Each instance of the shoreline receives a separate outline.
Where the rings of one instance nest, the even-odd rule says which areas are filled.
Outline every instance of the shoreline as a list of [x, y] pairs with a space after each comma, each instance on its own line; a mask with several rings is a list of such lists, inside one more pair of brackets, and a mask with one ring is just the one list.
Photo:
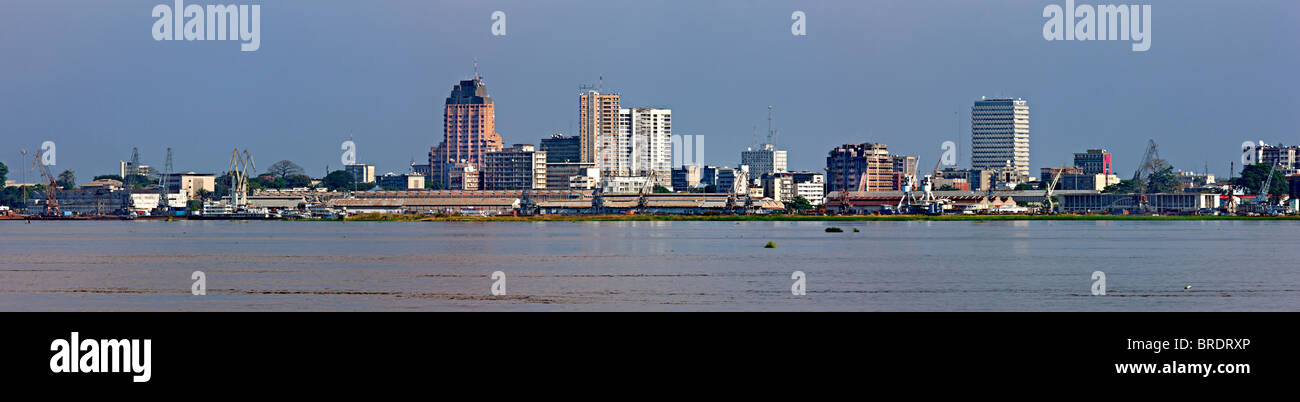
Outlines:
[[695, 215], [567, 215], [474, 217], [470, 216], [448, 216], [442, 217], [422, 215], [361, 214], [346, 218], [346, 221], [371, 222], [572, 222], [633, 221], [709, 221], [732, 222], [755, 221], [809, 222], [828, 221], [832, 222], [877, 221], [1212, 221], [1221, 220], [1244, 221], [1300, 221], [1300, 216], [1152, 216], [1130, 215], [943, 215], [939, 216], [921, 215], [860, 215], [838, 216], [806, 215], [717, 215], [713, 216]]
[[[854, 215], [693, 215], [547, 215], [525, 216], [447, 216], [380, 214], [360, 214], [343, 219], [312, 219], [278, 218], [258, 219], [178, 218], [174, 221], [202, 220], [219, 221], [237, 221], [354, 222], [636, 222], [640, 221], [653, 222], [743, 222], [747, 221], [762, 222], [865, 222], [888, 221], [971, 221], [975, 222], [996, 221], [1300, 221], [1300, 216], [1214, 216], [1210, 215], [1194, 216], [1095, 215]], [[44, 218], [4, 217], [1, 221], [76, 221], [87, 222], [110, 221], [133, 221], [129, 219], [100, 217], [90, 218]], [[167, 219], [137, 219], [135, 221], [165, 222]]]

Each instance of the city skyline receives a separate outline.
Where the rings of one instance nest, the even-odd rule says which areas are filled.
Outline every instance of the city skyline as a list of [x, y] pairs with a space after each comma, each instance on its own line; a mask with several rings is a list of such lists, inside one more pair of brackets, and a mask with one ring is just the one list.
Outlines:
[[[176, 170], [218, 173], [228, 164], [226, 149], [247, 148], [264, 164], [283, 159], [299, 163], [314, 177], [340, 168], [338, 145], [351, 136], [358, 146], [358, 162], [376, 165], [377, 173], [406, 171], [410, 159], [420, 160], [441, 131], [440, 102], [453, 82], [470, 78], [475, 57], [498, 103], [498, 130], [505, 144], [537, 144], [552, 133], [579, 134], [574, 100], [581, 84], [599, 84], [631, 105], [676, 109], [675, 134], [706, 136], [705, 164], [735, 167], [770, 105], [777, 109], [782, 135], [778, 148], [789, 152], [790, 170], [819, 170], [826, 151], [845, 143], [885, 143], [893, 153], [934, 161], [944, 140], [958, 144], [958, 166], [970, 166], [968, 107], [982, 96], [1024, 98], [1034, 104], [1031, 169], [1068, 164], [1073, 153], [1100, 147], [1111, 151], [1118, 176], [1130, 176], [1149, 137], [1161, 144], [1162, 155], [1180, 169], [1225, 175], [1242, 142], [1297, 143], [1297, 80], [1279, 80], [1298, 64], [1294, 44], [1241, 38], [1295, 37], [1297, 9], [1277, 0], [1240, 4], [1232, 15], [1193, 13], [1210, 3], [1154, 1], [1154, 21], [1160, 34], [1151, 50], [1139, 53], [1107, 43], [1051, 42], [1042, 39], [1042, 5], [944, 2], [922, 5], [894, 2], [803, 4], [793, 2], [692, 4], [664, 9], [634, 4], [552, 8], [520, 2], [410, 4], [284, 3], [263, 6], [261, 49], [246, 54], [219, 44], [154, 42], [148, 35], [150, 2], [108, 5], [90, 2], [73, 10], [33, 3], [12, 4], [0, 19], [2, 92], [23, 95], [0, 98], [0, 129], [15, 147], [1, 156], [17, 180], [30, 160], [20, 158], [18, 147], [33, 151], [48, 139], [59, 144], [57, 170], [72, 169], [83, 179], [110, 172], [138, 146], [145, 164], [160, 166], [167, 146], [176, 150]], [[610, 37], [581, 36], [580, 20], [613, 11], [647, 17], [626, 22]], [[26, 23], [65, 14], [97, 16], [88, 23], [56, 28]], [[490, 35], [491, 12], [500, 9], [510, 15], [510, 33], [502, 38]], [[790, 10], [808, 13], [808, 36], [789, 35]], [[625, 55], [660, 51], [663, 60], [631, 63]], [[327, 16], [392, 14], [384, 23]], [[648, 21], [672, 17], [685, 32], [671, 32]], [[986, 57], [1009, 47], [1023, 53], [1014, 58]], [[26, 46], [21, 37], [47, 37], [42, 47]], [[347, 21], [340, 27], [322, 25], [318, 20]], [[1223, 29], [1198, 29], [1209, 22]]]

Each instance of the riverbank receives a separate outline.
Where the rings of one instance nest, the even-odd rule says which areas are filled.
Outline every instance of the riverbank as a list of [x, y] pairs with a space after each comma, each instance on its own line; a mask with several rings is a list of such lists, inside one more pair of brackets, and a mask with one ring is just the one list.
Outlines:
[[469, 216], [444, 216], [385, 214], [362, 214], [348, 217], [347, 221], [381, 222], [385, 221], [404, 222], [438, 222], [442, 221], [463, 222], [571, 222], [598, 221], [818, 221], [1125, 221], [1140, 220], [1165, 221], [1242, 220], [1300, 220], [1300, 216], [1152, 216], [1130, 215], [943, 215], [939, 216], [919, 215], [861, 215], [839, 216], [801, 215], [563, 215], [475, 217]]

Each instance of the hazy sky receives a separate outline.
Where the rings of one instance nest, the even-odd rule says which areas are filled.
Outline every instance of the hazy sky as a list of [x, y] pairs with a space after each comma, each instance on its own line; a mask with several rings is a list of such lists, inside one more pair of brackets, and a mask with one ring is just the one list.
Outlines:
[[[1300, 144], [1300, 2], [1293, 0], [1225, 1], [1142, 1], [1153, 6], [1151, 50], [1133, 53], [1127, 41], [1045, 41], [1043, 6], [1066, 1], [555, 1], [222, 1], [217, 4], [261, 4], [261, 47], [255, 52], [240, 52], [238, 42], [154, 41], [152, 7], [172, 0], [120, 1], [6, 0], [0, 4], [0, 160], [11, 166], [10, 178], [22, 179], [18, 148], [35, 149], [46, 139], [57, 142], [57, 170], [74, 169], [83, 183], [93, 175], [113, 173], [137, 146], [145, 163], [160, 166], [167, 146], [174, 149], [176, 171], [225, 171], [232, 148], [249, 149], [262, 169], [283, 158], [299, 163], [315, 177], [339, 166], [340, 142], [354, 136], [360, 162], [376, 164], [378, 172], [405, 172], [412, 157], [420, 163], [441, 137], [442, 102], [457, 80], [470, 78], [475, 56], [497, 107], [497, 128], [507, 143], [534, 143], [554, 132], [574, 133], [579, 88], [603, 75], [605, 88], [622, 94], [623, 105], [673, 108], [675, 134], [704, 134], [706, 163], [735, 166], [755, 127], [765, 136], [767, 105], [775, 106], [780, 147], [789, 150], [791, 170], [822, 170], [827, 150], [844, 143], [884, 142], [892, 152], [921, 156], [923, 169], [933, 166], [944, 140], [958, 143], [960, 166], [969, 166], [969, 108], [981, 96], [1024, 97], [1031, 106], [1031, 163], [1034, 168], [1069, 164], [1072, 153], [1102, 146], [1113, 152], [1120, 176], [1131, 176], [1149, 137], [1160, 143], [1160, 154], [1179, 168], [1224, 174], [1246, 140]], [[791, 12], [806, 12], [807, 36], [791, 36]], [[506, 12], [506, 36], [491, 36], [494, 10]]]

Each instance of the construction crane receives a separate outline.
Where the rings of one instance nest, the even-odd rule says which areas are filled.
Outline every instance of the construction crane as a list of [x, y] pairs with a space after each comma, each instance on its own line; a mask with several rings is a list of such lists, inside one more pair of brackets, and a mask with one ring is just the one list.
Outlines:
[[1049, 214], [1054, 212], [1054, 204], [1053, 200], [1055, 188], [1066, 167], [1063, 164], [1054, 174], [1052, 180], [1046, 185], [1045, 195], [1046, 207], [1043, 212]]
[[171, 205], [168, 196], [168, 191], [170, 184], [170, 178], [172, 171], [172, 150], [169, 146], [167, 149], [164, 168], [159, 175], [159, 203], [157, 209], [169, 217], [171, 216]]
[[1271, 164], [1269, 173], [1268, 174], [1262, 183], [1257, 196], [1256, 199], [1257, 204], [1261, 207], [1261, 213], [1269, 214], [1273, 212], [1273, 208], [1269, 201], [1269, 190], [1271, 186], [1271, 182], [1276, 168], [1276, 164]]
[[236, 148], [232, 151], [229, 172], [231, 179], [230, 189], [231, 207], [237, 210], [242, 207], [247, 206], [248, 187], [248, 181], [250, 172], [255, 173], [256, 169], [250, 153], [246, 150], [242, 153]]
[[1150, 139], [1142, 160], [1134, 174], [1132, 182], [1135, 187], [1134, 205], [1136, 206], [1137, 211], [1143, 213], [1148, 212], [1149, 208], [1148, 202], [1146, 194], [1147, 190], [1147, 182], [1151, 175], [1155, 173], [1156, 164], [1159, 159], [1157, 145], [1153, 139]]
[[[895, 209], [900, 213], [906, 212], [905, 207], [909, 206], [916, 201], [913, 195], [913, 188], [916, 186], [915, 179], [916, 174], [915, 169], [919, 161], [919, 156], [913, 165], [913, 171], [909, 173], [905, 170], [902, 177], [903, 183], [902, 190], [903, 194]], [[904, 167], [906, 170], [906, 163]]]
[[39, 171], [46, 182], [45, 197], [45, 208], [42, 215], [47, 216], [61, 216], [61, 212], [57, 198], [57, 181], [53, 175], [49, 171], [48, 166], [42, 163], [43, 150], [37, 150], [35, 153], [34, 165], [37, 166]]

